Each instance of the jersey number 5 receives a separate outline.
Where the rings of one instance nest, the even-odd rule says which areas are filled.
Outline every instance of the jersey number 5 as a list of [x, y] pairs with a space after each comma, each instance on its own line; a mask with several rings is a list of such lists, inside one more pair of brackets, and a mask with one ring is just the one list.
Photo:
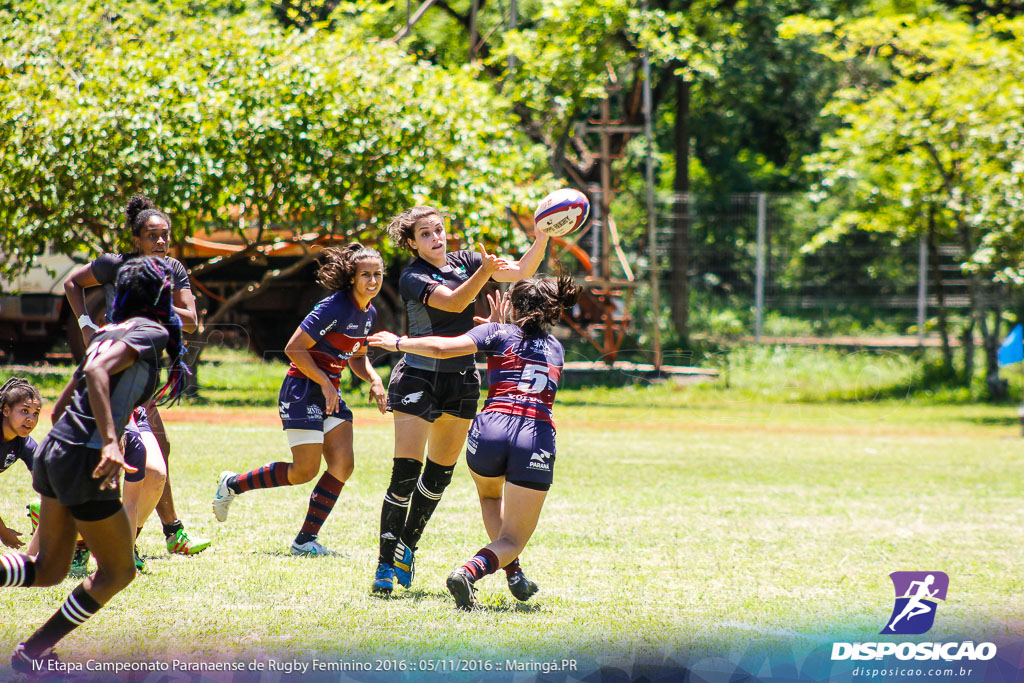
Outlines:
[[523, 393], [532, 394], [540, 393], [546, 388], [548, 379], [547, 366], [534, 364], [527, 364], [522, 371], [521, 380], [516, 388]]

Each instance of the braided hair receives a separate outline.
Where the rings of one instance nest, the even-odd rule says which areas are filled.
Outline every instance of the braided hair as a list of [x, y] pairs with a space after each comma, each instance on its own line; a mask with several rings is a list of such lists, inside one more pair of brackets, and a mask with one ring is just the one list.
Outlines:
[[149, 218], [157, 216], [166, 222], [168, 229], [171, 229], [171, 221], [167, 214], [160, 210], [151, 199], [142, 194], [135, 194], [130, 199], [125, 209], [126, 219], [126, 225], [133, 235], [138, 237]]
[[32, 401], [42, 404], [42, 399], [40, 393], [33, 385], [23, 378], [17, 377], [12, 377], [3, 384], [0, 388], [0, 412], [4, 407], [13, 406], [18, 403]]
[[397, 247], [416, 250], [409, 246], [408, 240], [415, 240], [414, 226], [420, 219], [430, 216], [435, 215], [444, 220], [441, 212], [436, 208], [425, 206], [416, 206], [395, 216], [387, 227], [387, 232]]
[[182, 321], [173, 308], [172, 298], [173, 280], [171, 268], [163, 259], [156, 257], [139, 257], [125, 262], [118, 273], [115, 289], [115, 297], [110, 317], [111, 322], [119, 323], [131, 317], [144, 317], [159, 323], [167, 330], [169, 337], [166, 349], [171, 360], [167, 382], [156, 394], [157, 405], [176, 403], [180, 399], [184, 389], [185, 376], [192, 374], [185, 361], [185, 344], [182, 338]]
[[571, 275], [561, 275], [556, 278], [531, 278], [518, 281], [511, 288], [509, 294], [511, 305], [510, 319], [511, 323], [521, 328], [525, 337], [533, 337], [546, 335], [549, 328], [559, 320], [563, 311], [572, 307], [577, 303], [581, 289], [574, 281]]
[[380, 262], [383, 270], [384, 261], [378, 251], [354, 241], [342, 249], [334, 247], [328, 247], [321, 250], [320, 256], [323, 260], [316, 273], [316, 282], [325, 288], [334, 292], [352, 290], [359, 263], [366, 260], [376, 260]]

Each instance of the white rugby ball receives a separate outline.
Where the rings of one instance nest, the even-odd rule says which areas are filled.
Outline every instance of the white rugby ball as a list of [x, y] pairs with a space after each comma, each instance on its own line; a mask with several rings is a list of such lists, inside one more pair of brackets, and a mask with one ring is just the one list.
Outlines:
[[572, 233], [582, 227], [589, 215], [590, 205], [586, 196], [580, 191], [570, 188], [563, 188], [548, 194], [539, 204], [534, 215], [535, 223], [542, 232], [551, 236], [564, 236]]

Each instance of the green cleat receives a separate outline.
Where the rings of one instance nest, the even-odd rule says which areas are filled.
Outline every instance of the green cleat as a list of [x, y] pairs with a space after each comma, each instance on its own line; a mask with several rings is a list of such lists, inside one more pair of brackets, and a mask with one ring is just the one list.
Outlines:
[[178, 529], [175, 533], [166, 536], [166, 545], [168, 552], [173, 554], [192, 555], [196, 554], [204, 550], [212, 544], [212, 540], [199, 537], [190, 537], [188, 533], [183, 529]]
[[68, 573], [81, 575], [87, 573], [91, 554], [89, 550], [85, 548], [76, 548]]
[[27, 516], [30, 520], [31, 528], [31, 533], [34, 534], [39, 525], [40, 507], [40, 502], [31, 502], [26, 507], [27, 511]]

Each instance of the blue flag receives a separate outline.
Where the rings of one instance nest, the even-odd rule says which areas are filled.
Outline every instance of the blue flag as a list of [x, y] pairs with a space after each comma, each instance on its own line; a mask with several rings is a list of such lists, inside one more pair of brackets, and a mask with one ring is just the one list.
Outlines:
[[998, 353], [998, 365], [1001, 367], [1024, 361], [1024, 328], [1019, 323], [1010, 331], [1000, 346]]

